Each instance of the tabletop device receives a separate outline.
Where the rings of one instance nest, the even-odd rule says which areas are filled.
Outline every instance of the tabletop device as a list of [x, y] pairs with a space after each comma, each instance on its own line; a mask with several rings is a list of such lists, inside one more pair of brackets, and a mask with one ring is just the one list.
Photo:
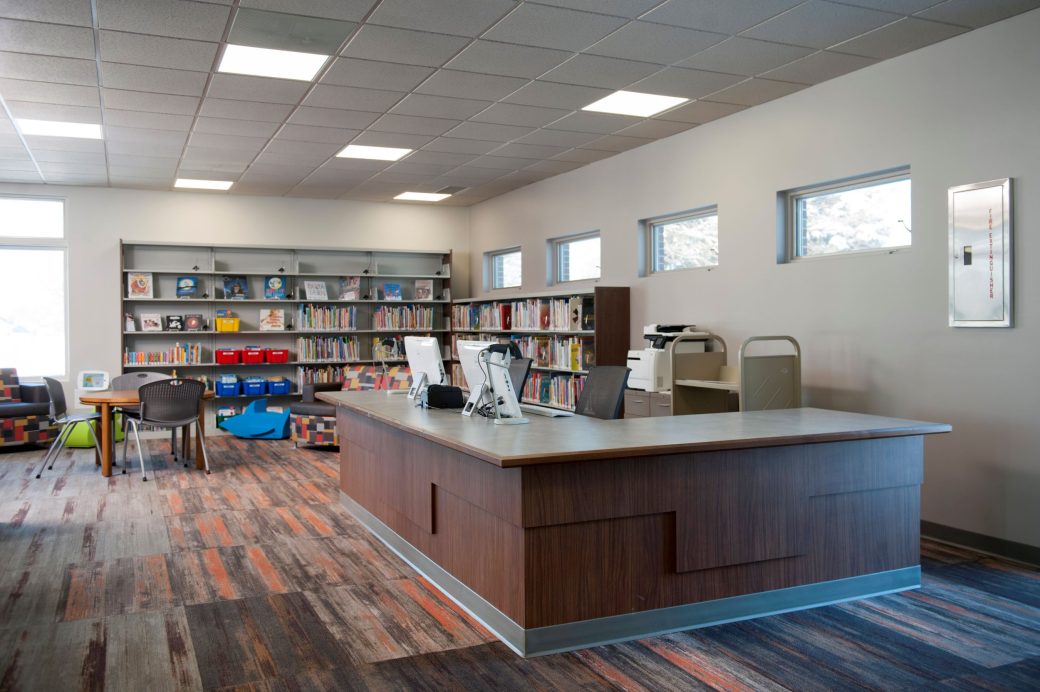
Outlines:
[[[649, 343], [647, 347], [641, 350], [628, 350], [627, 365], [631, 370], [628, 382], [628, 388], [654, 392], [670, 390], [672, 381], [671, 364], [673, 341], [681, 334], [697, 333], [695, 325], [648, 324], [643, 327], [643, 336]], [[703, 352], [705, 348], [705, 341], [683, 341], [682, 352]], [[705, 332], [706, 339], [710, 336]]]
[[514, 343], [502, 344], [491, 342], [459, 341], [457, 345], [459, 358], [470, 394], [469, 398], [463, 408], [462, 415], [470, 416], [481, 408], [494, 410], [496, 424], [519, 424], [526, 423], [519, 405], [519, 401], [510, 376], [510, 363], [519, 350]]
[[77, 389], [84, 391], [102, 391], [108, 389], [110, 384], [109, 373], [106, 371], [81, 371], [77, 378]]
[[412, 382], [407, 395], [409, 399], [414, 399], [422, 393], [430, 385], [440, 385], [445, 383], [446, 378], [440, 346], [438, 339], [434, 337], [405, 336], [404, 343], [408, 365], [411, 374]]
[[509, 372], [513, 391], [517, 393], [518, 399], [522, 398], [526, 382], [529, 376], [533, 360], [529, 358], [512, 358], [509, 364]]

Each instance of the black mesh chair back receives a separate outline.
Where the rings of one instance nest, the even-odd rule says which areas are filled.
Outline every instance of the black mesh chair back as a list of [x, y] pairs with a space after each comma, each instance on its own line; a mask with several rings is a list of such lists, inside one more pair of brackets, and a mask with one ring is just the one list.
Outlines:
[[98, 454], [97, 459], [101, 459], [101, 448], [93, 427], [94, 423], [100, 420], [100, 414], [96, 413], [68, 414], [63, 385], [54, 378], [44, 378], [49, 397], [50, 403], [49, 415], [52, 422], [63, 427], [43, 458], [43, 463], [35, 478], [40, 478], [45, 467], [51, 470], [59, 453], [65, 446], [74, 427], [81, 423], [85, 424]]
[[63, 420], [66, 416], [67, 412], [67, 406], [63, 387], [60, 382], [52, 378], [45, 377], [44, 379], [48, 393], [50, 404], [50, 416], [53, 421]]
[[617, 419], [621, 417], [624, 394], [630, 369], [624, 366], [593, 366], [586, 377], [575, 408], [576, 414], [605, 419]]
[[116, 391], [127, 390], [136, 390], [145, 384], [153, 382], [171, 379], [168, 374], [156, 372], [135, 372], [116, 376], [111, 382], [111, 389]]
[[139, 388], [140, 409], [140, 421], [148, 425], [167, 427], [180, 427], [194, 422], [199, 414], [199, 405], [205, 390], [204, 384], [198, 380], [176, 379], [168, 379], [146, 384]]

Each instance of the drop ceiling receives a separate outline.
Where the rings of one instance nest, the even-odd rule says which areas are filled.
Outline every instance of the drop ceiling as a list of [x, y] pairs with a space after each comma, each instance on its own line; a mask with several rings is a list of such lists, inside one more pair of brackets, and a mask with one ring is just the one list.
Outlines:
[[[468, 205], [792, 93], [812, 85], [1040, 6], [1038, 0], [213, 0], [0, 0], [0, 181], [171, 190], [176, 177], [233, 180], [232, 194], [385, 201], [404, 191], [435, 192], [444, 188], [463, 188], [440, 204]], [[281, 50], [315, 26], [319, 18], [317, 44], [334, 46], [333, 57], [311, 82], [226, 74], [215, 71], [230, 37], [266, 35]], [[619, 89], [689, 98], [687, 103], [650, 118], [583, 112], [581, 108]], [[13, 121], [14, 117], [102, 124], [104, 139], [92, 140], [23, 135]], [[337, 158], [335, 154], [349, 143], [414, 149], [398, 162]]]

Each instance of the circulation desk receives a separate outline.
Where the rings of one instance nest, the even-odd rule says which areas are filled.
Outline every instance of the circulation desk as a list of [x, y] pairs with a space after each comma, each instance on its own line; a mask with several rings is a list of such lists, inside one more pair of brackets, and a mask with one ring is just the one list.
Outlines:
[[418, 408], [408, 399], [377, 392], [331, 392], [317, 395], [338, 408], [342, 503], [365, 526], [522, 655], [536, 655], [919, 587], [919, 531], [924, 435], [950, 431], [948, 425], [810, 408], [605, 421], [586, 417], [556, 418], [533, 417], [526, 426], [497, 426], [482, 418]]

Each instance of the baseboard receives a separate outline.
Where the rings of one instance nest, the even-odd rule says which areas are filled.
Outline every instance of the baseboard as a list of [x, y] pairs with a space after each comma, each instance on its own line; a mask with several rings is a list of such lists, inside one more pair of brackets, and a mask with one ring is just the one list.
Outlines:
[[1017, 542], [922, 520], [920, 529], [922, 537], [930, 538], [941, 542], [948, 543], [1034, 565], [1040, 566], [1040, 547]]

